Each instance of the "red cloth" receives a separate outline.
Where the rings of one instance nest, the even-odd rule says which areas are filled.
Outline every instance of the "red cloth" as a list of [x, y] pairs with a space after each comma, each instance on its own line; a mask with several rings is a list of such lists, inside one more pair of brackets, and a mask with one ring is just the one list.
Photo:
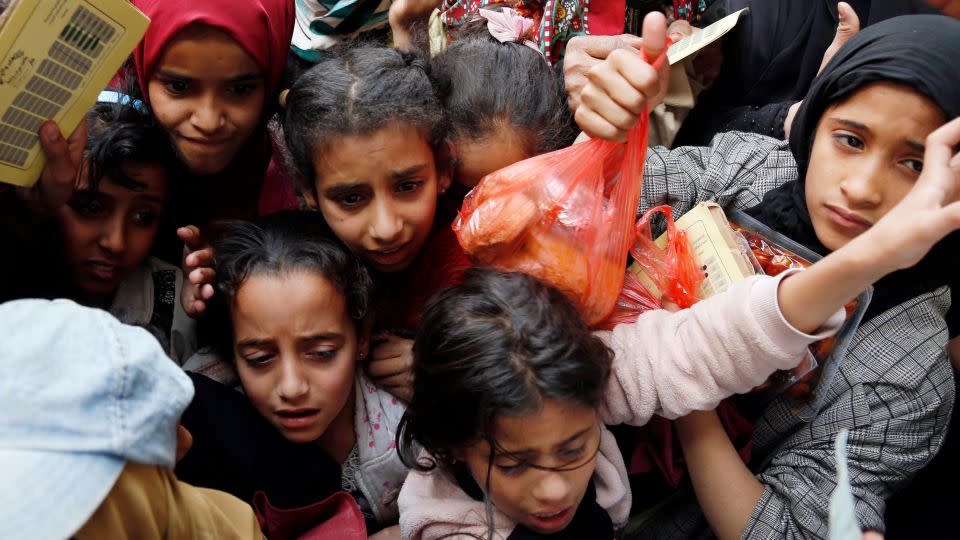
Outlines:
[[267, 97], [275, 96], [285, 66], [293, 31], [295, 7], [292, 0], [151, 0], [133, 0], [132, 3], [151, 19], [147, 32], [134, 51], [133, 56], [138, 80], [145, 98], [148, 99], [147, 84], [166, 45], [176, 33], [191, 24], [197, 23], [215, 27], [227, 33], [254, 59], [267, 75]]
[[589, 5], [589, 22], [590, 34], [597, 35], [619, 35], [624, 33], [626, 14], [626, 0], [592, 0]]
[[355, 499], [347, 492], [338, 492], [319, 502], [303, 507], [292, 509], [278, 509], [269, 502], [264, 492], [258, 492], [254, 495], [253, 507], [262, 531], [271, 540], [321, 540], [334, 538], [342, 540], [362, 540], [368, 538], [363, 515]]
[[279, 211], [299, 209], [300, 205], [293, 183], [280, 152], [274, 144], [273, 153], [267, 168], [258, 203], [258, 215], [268, 215]]
[[452, 220], [449, 212], [443, 212], [438, 206], [438, 215], [433, 230], [421, 250], [416, 260], [405, 270], [397, 273], [376, 275], [376, 280], [379, 300], [377, 305], [375, 327], [378, 331], [383, 330], [408, 335], [400, 337], [412, 337], [428, 300], [443, 288], [460, 283], [464, 272], [474, 265], [460, 246], [450, 224]]
[[[628, 474], [650, 473], [655, 467], [672, 487], [676, 487], [686, 474], [686, 466], [679, 443], [676, 438], [673, 422], [656, 415], [638, 432], [628, 466]], [[731, 401], [724, 399], [717, 408], [717, 413], [726, 432], [744, 463], [749, 463], [752, 449], [753, 426], [751, 422], [742, 416]]]

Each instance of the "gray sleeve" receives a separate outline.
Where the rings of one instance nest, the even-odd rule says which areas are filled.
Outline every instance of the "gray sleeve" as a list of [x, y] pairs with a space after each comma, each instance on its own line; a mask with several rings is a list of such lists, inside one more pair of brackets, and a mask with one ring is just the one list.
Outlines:
[[786, 142], [753, 133], [730, 132], [717, 134], [708, 147], [682, 147], [671, 150], [664, 147], [648, 148], [644, 169], [643, 185], [638, 212], [638, 216], [651, 207], [666, 204], [672, 206], [677, 217], [702, 202], [713, 201], [725, 207], [746, 208], [758, 204], [766, 192], [797, 178], [797, 166]]
[[868, 322], [860, 330], [864, 335], [855, 341], [831, 390], [837, 395], [812, 423], [802, 425], [782, 444], [758, 477], [765, 489], [741, 538], [826, 538], [828, 534], [829, 497], [836, 486], [836, 464], [832, 446], [835, 435], [841, 428], [849, 428], [848, 464], [858, 523], [861, 528], [883, 531], [886, 499], [909, 480], [933, 458], [943, 443], [955, 394], [951, 367], [945, 352], [946, 333], [941, 314], [939, 320], [916, 299], [913, 306], [898, 306]]

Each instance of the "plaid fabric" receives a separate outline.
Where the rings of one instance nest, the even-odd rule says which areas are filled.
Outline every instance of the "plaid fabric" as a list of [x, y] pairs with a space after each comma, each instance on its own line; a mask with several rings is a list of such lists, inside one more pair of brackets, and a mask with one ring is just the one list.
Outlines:
[[291, 46], [292, 51], [305, 60], [315, 62], [319, 59], [319, 52], [328, 49], [343, 40], [352, 38], [362, 32], [384, 27], [388, 22], [388, 13], [392, 0], [295, 0], [295, 26]]
[[[855, 335], [837, 375], [828, 389], [825, 405], [813, 422], [805, 423], [793, 413], [786, 397], [769, 405], [755, 424], [754, 449], [757, 477], [766, 487], [741, 538], [748, 539], [826, 538], [829, 497], [837, 483], [832, 442], [840, 429], [849, 428], [849, 467], [859, 526], [883, 531], [885, 500], [931, 460], [942, 444], [953, 406], [955, 390], [951, 365], [945, 351], [948, 336], [944, 316], [950, 304], [950, 288], [944, 287], [903, 303], [863, 324]], [[715, 137], [710, 148], [653, 149], [646, 163], [642, 208], [666, 202], [681, 212], [704, 200], [716, 200], [720, 205], [745, 208], [757, 203], [764, 192], [797, 176], [794, 162], [785, 142], [745, 133], [724, 133]], [[626, 538], [637, 539], [713, 538], [693, 494], [688, 491], [639, 524], [634, 524]]]

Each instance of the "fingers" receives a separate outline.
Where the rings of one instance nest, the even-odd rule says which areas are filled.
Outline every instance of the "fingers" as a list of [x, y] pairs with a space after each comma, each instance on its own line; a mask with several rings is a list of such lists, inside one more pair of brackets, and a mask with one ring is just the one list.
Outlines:
[[[72, 195], [78, 174], [78, 164], [80, 159], [74, 159], [70, 144], [61, 134], [59, 128], [55, 122], [48, 120], [42, 124], [39, 133], [40, 144], [47, 160], [38, 183], [27, 195], [35, 202], [48, 209], [58, 208], [67, 202]], [[83, 128], [72, 135], [72, 139], [82, 137], [85, 145], [86, 134], [85, 123]], [[82, 158], [82, 146], [79, 153]]]
[[667, 29], [667, 35], [674, 43], [681, 40], [686, 37], [690, 36], [694, 31], [692, 26], [686, 19], [677, 19], [671, 23]]
[[824, 68], [848, 40], [859, 32], [860, 28], [860, 24], [859, 17], [851, 6], [845, 2], [839, 2], [838, 7], [839, 23], [833, 40], [825, 52], [818, 73], [824, 69]]
[[[617, 36], [578, 36], [571, 39], [568, 43], [566, 50], [585, 55], [597, 60], [601, 61], [607, 57], [613, 51], [619, 49], [633, 46], [633, 44], [642, 42], [641, 38], [628, 34]], [[565, 69], [566, 67], [566, 56], [565, 58]]]
[[214, 250], [212, 247], [205, 247], [205, 248], [190, 252], [184, 257], [185, 268], [190, 269], [202, 267], [212, 267], [215, 261]]
[[[955, 170], [960, 163], [956, 150], [960, 142], [960, 116], [938, 128], [927, 137], [924, 157], [925, 173], [931, 167], [936, 167], [944, 164]], [[934, 178], [938, 175], [925, 174], [921, 176]]]
[[192, 225], [177, 228], [177, 236], [185, 243], [185, 254], [202, 248], [206, 246], [206, 242], [202, 238], [200, 229], [196, 226]]
[[387, 340], [380, 343], [374, 347], [368, 369], [369, 376], [375, 379], [391, 377], [411, 372], [413, 365], [413, 357], [412, 353], [413, 341], [391, 336]]
[[587, 72], [607, 58], [612, 51], [619, 49], [631, 49], [638, 46], [642, 39], [631, 35], [623, 35], [619, 36], [576, 36], [568, 42], [563, 63], [565, 88], [568, 94], [568, 102], [571, 112], [575, 114], [581, 103], [581, 93], [588, 81], [586, 76]]
[[643, 21], [642, 32], [643, 39], [642, 50], [648, 62], [652, 62], [659, 57], [666, 48], [667, 28], [665, 16], [660, 11], [655, 11], [647, 14]]

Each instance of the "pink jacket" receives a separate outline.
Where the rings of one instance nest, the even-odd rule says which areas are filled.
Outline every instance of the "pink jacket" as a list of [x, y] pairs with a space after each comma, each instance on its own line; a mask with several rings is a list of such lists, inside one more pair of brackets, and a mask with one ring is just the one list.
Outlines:
[[[597, 333], [615, 353], [612, 375], [607, 386], [600, 416], [606, 424], [644, 425], [654, 413], [669, 418], [684, 416], [693, 410], [711, 410], [729, 395], [745, 392], [762, 383], [776, 370], [793, 368], [800, 360], [810, 344], [835, 333], [844, 321], [843, 309], [838, 310], [815, 335], [805, 335], [788, 324], [779, 309], [777, 291], [780, 280], [796, 271], [789, 271], [776, 277], [754, 276], [735, 284], [727, 291], [696, 304], [692, 308], [675, 313], [659, 310], [643, 313], [635, 323], [617, 326], [613, 331]], [[401, 490], [399, 498], [401, 534], [403, 539], [486, 538], [487, 533], [485, 504], [470, 498], [445, 471], [436, 470], [428, 473], [410, 472]], [[598, 503], [609, 512], [615, 527], [621, 527], [627, 523], [631, 500], [626, 468], [612, 435], [604, 428], [594, 477]], [[516, 524], [494, 508], [495, 538], [504, 539], [510, 535]]]

